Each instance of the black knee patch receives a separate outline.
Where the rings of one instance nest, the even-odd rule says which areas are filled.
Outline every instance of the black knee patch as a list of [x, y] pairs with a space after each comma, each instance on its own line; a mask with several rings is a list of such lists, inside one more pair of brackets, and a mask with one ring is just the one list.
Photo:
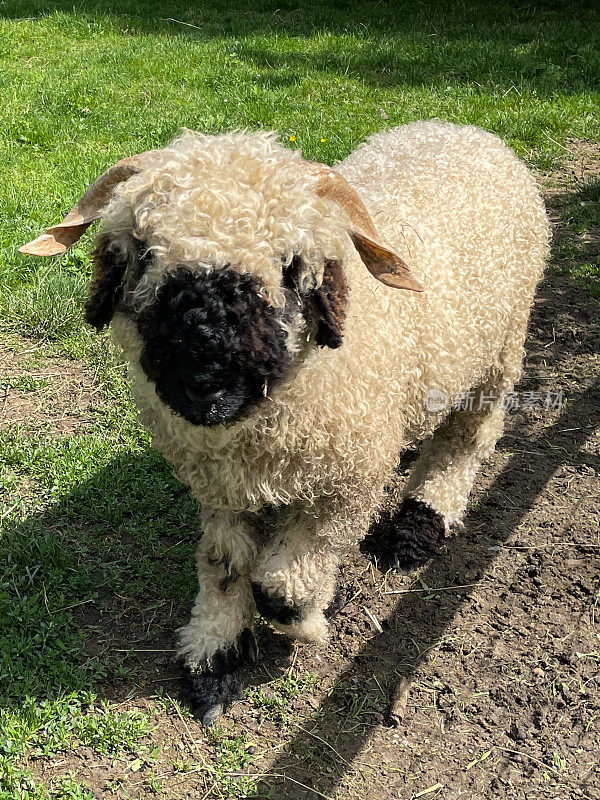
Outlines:
[[254, 634], [250, 628], [244, 628], [235, 642], [227, 650], [220, 650], [215, 653], [210, 661], [210, 665], [205, 665], [213, 671], [219, 673], [232, 672], [246, 665], [252, 664], [256, 661], [258, 654], [258, 648]]
[[209, 565], [214, 567], [219, 566], [224, 567], [225, 575], [219, 582], [219, 587], [222, 592], [226, 592], [230, 585], [236, 582], [240, 576], [239, 572], [236, 567], [232, 565], [228, 556], [224, 556], [219, 559], [208, 556], [207, 561]]
[[220, 714], [235, 700], [240, 698], [243, 692], [243, 683], [238, 671], [240, 667], [255, 662], [258, 654], [256, 640], [251, 630], [247, 627], [241, 633], [235, 643], [225, 650], [217, 651], [210, 661], [193, 668], [184, 664], [181, 685], [181, 698], [191, 709], [195, 716], [206, 726], [211, 725]]
[[426, 504], [413, 498], [407, 498], [396, 512], [384, 512], [371, 525], [368, 533], [361, 545], [362, 552], [372, 557], [376, 557], [382, 566], [387, 569], [407, 569], [416, 567], [438, 552], [445, 537], [445, 523], [442, 516]]
[[304, 606], [301, 604], [289, 604], [281, 595], [267, 593], [258, 582], [252, 582], [251, 586], [256, 606], [259, 612], [266, 620], [275, 621], [283, 625], [287, 625], [301, 621], [304, 611]]

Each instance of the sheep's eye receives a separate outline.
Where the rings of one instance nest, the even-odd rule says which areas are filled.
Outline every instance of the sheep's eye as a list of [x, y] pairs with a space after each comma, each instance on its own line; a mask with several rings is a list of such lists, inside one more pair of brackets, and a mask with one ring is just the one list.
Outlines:
[[136, 239], [135, 242], [135, 252], [136, 254], [135, 263], [131, 270], [131, 276], [136, 282], [140, 279], [146, 271], [152, 259], [152, 253], [148, 251], [148, 245], [143, 241]]
[[290, 264], [283, 268], [282, 281], [283, 287], [286, 288], [296, 290], [298, 285], [298, 279], [301, 268], [301, 260], [299, 256], [294, 256]]

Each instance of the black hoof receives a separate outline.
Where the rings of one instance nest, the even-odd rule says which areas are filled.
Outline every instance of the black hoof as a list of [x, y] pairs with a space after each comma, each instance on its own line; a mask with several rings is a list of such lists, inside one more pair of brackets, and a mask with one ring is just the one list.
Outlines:
[[383, 513], [371, 526], [367, 535], [361, 545], [361, 551], [372, 558], [376, 558], [381, 569], [407, 570], [413, 569], [438, 553], [445, 537], [445, 525], [443, 517], [424, 503], [409, 497], [395, 513]]
[[227, 708], [231, 703], [242, 696], [244, 685], [238, 671], [241, 666], [254, 662], [257, 657], [257, 647], [255, 637], [248, 627], [240, 635], [236, 643], [225, 651], [218, 651], [207, 664], [192, 668], [184, 663], [181, 684], [181, 698], [190, 708], [195, 717], [206, 727], [210, 726]]

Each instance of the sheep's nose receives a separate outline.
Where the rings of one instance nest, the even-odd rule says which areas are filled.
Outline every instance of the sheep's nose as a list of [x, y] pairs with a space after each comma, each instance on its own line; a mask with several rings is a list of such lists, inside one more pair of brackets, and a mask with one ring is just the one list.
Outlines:
[[223, 397], [227, 391], [224, 387], [207, 394], [188, 387], [186, 389], [186, 393], [189, 399], [194, 403], [205, 405], [213, 404]]

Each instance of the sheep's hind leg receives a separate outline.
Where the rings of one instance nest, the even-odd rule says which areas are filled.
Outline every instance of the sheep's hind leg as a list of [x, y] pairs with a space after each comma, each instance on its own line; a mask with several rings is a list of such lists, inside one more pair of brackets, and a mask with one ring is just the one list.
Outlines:
[[503, 391], [510, 391], [512, 385], [499, 383], [493, 387], [489, 385], [473, 393], [466, 410], [454, 410], [423, 446], [420, 454], [409, 475], [401, 505], [395, 512], [385, 512], [372, 525], [365, 542], [367, 550], [378, 557], [386, 568], [410, 569], [424, 562], [438, 551], [451, 526], [460, 524], [481, 462], [491, 454], [502, 432], [505, 410], [500, 400]]
[[328, 538], [318, 533], [323, 524], [316, 512], [308, 514], [292, 509], [285, 509], [275, 520], [269, 541], [260, 553], [252, 573], [252, 592], [259, 613], [278, 630], [298, 640], [308, 642], [322, 642], [327, 639], [328, 629], [326, 614], [334, 599], [338, 560]]
[[197, 550], [197, 566], [199, 587], [190, 622], [179, 630], [179, 654], [184, 664], [183, 694], [196, 716], [206, 725], [210, 725], [232, 701], [240, 696], [243, 688], [239, 673], [240, 666], [256, 661], [257, 647], [251, 627], [255, 611], [249, 576], [256, 553], [256, 545], [253, 520], [249, 516], [235, 513], [203, 511], [201, 515], [203, 535]]

